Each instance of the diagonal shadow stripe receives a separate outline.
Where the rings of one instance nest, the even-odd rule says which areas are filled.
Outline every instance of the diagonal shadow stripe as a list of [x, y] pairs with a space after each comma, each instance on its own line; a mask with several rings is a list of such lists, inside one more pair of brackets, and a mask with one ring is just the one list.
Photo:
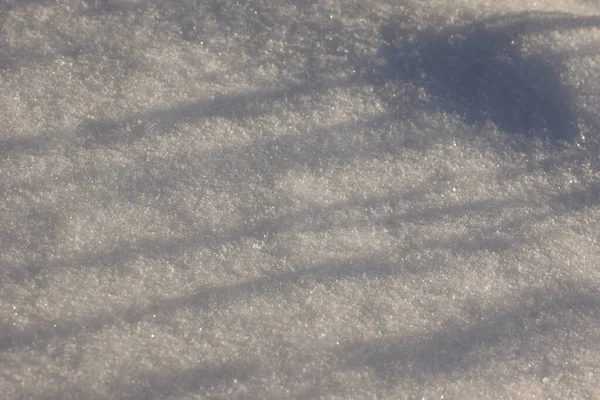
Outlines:
[[[217, 366], [206, 365], [190, 368], [172, 367], [149, 370], [131, 374], [122, 379], [116, 378], [108, 385], [107, 392], [122, 400], [144, 400], [174, 398], [191, 394], [201, 395], [213, 392], [220, 387], [230, 387], [236, 385], [241, 385], [253, 375], [259, 365], [244, 360], [225, 361]], [[63, 399], [102, 399], [107, 394], [101, 394], [89, 388], [78, 385], [72, 385], [62, 391], [41, 395], [30, 395], [30, 399], [40, 400]]]
[[[262, 296], [278, 293], [290, 286], [301, 286], [319, 283], [330, 284], [343, 279], [377, 279], [409, 273], [405, 265], [392, 264], [365, 259], [360, 260], [315, 265], [307, 268], [298, 268], [281, 273], [269, 274], [244, 282], [232, 285], [199, 288], [192, 293], [160, 300], [141, 307], [117, 308], [100, 312], [96, 315], [73, 320], [59, 319], [31, 324], [16, 332], [6, 329], [0, 335], [0, 351], [22, 347], [41, 348], [54, 338], [67, 338], [83, 333], [93, 333], [101, 330], [108, 326], [118, 326], [123, 323], [133, 324], [150, 315], [164, 315], [181, 309], [192, 308], [202, 310], [215, 308], [247, 297]], [[419, 272], [424, 272], [426, 268], [421, 268]], [[435, 268], [433, 259], [431, 268]]]
[[[600, 328], [600, 294], [596, 288], [589, 287], [569, 290], [553, 289], [534, 289], [527, 291], [510, 308], [498, 310], [497, 304], [482, 312], [479, 321], [470, 323], [466, 326], [458, 322], [448, 321], [437, 331], [406, 337], [389, 338], [354, 342], [344, 346], [338, 353], [343, 365], [356, 369], [373, 368], [379, 376], [392, 385], [397, 379], [408, 378], [423, 382], [442, 376], [477, 368], [486, 363], [501, 362], [515, 355], [520, 358], [535, 354], [540, 356], [550, 350], [542, 348], [545, 344], [536, 340], [544, 337], [559, 349], [569, 341], [569, 331], [584, 329], [580, 324], [586, 323], [586, 329]], [[579, 339], [578, 346], [586, 346]], [[563, 349], [568, 357], [571, 351]]]

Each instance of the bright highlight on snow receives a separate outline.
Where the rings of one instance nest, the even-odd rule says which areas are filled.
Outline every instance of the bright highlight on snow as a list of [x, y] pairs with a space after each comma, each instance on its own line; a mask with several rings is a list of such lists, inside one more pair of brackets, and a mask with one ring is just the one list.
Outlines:
[[3, 0], [0, 9], [0, 392], [5, 399], [545, 399], [599, 399], [600, 365], [600, 5], [587, 0], [499, 1], [361, 1]]

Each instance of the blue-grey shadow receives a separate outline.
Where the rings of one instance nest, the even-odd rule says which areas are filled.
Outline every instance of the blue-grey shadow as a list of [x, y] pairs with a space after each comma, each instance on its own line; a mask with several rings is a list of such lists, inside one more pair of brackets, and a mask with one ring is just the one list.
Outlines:
[[[390, 81], [402, 81], [424, 89], [430, 96], [425, 102], [429, 108], [432, 104], [449, 113], [459, 115], [469, 124], [480, 127], [489, 122], [506, 132], [522, 135], [524, 139], [538, 138], [556, 143], [563, 141], [572, 142], [578, 138], [579, 132], [575, 106], [570, 92], [561, 75], [565, 68], [563, 55], [546, 50], [536, 53], [528, 51], [525, 42], [528, 35], [541, 34], [600, 26], [600, 17], [586, 17], [560, 13], [527, 13], [498, 16], [465, 25], [439, 29], [432, 28], [417, 30], [407, 28], [407, 20], [399, 20], [383, 25], [381, 31], [384, 42], [379, 52], [387, 62], [373, 73], [372, 80], [380, 88]], [[393, 109], [398, 101], [389, 91], [384, 96]]]
[[[526, 291], [515, 306], [498, 309], [480, 310], [480, 318], [472, 318], [468, 324], [448, 321], [438, 330], [427, 334], [351, 342], [342, 347], [339, 352], [340, 358], [345, 360], [345, 367], [360, 369], [372, 368], [383, 381], [393, 385], [398, 379], [409, 379], [422, 384], [444, 376], [449, 377], [458, 372], [465, 373], [486, 363], [499, 362], [516, 357], [533, 359], [532, 371], [540, 380], [549, 375], [559, 375], [563, 368], [543, 359], [549, 350], [535, 338], [550, 337], [556, 346], [566, 345], [572, 340], [570, 333], [582, 327], [573, 324], [574, 320], [589, 319], [598, 321], [600, 301], [597, 289], [589, 287], [566, 291], [551, 289]], [[557, 347], [551, 350], [569, 358], [571, 352], [569, 347], [561, 348]]]

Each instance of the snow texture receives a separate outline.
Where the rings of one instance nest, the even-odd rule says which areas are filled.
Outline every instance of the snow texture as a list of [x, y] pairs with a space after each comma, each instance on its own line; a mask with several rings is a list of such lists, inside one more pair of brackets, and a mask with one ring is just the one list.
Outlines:
[[596, 0], [250, 0], [1, 0], [0, 9], [0, 391], [2, 399], [582, 399], [600, 399], [600, 5]]

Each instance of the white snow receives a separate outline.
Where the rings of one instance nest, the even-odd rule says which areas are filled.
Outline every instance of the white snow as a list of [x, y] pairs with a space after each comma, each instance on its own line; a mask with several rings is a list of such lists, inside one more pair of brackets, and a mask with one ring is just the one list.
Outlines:
[[323, 1], [225, 0], [2, 0], [0, 8], [0, 390], [5, 399], [363, 399], [561, 399], [600, 398], [600, 84], [600, 4], [590, 0], [501, 1], [491, 0]]

